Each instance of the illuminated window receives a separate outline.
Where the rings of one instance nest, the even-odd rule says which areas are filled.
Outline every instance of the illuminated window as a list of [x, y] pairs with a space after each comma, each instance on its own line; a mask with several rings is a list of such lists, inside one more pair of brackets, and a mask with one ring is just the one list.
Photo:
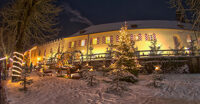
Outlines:
[[187, 35], [187, 41], [188, 43], [191, 42], [191, 36], [189, 35]]
[[134, 34], [136, 35], [131, 35], [131, 40], [138, 41], [142, 40], [141, 39], [140, 35]]
[[153, 41], [153, 36], [151, 35], [149, 35], [149, 40], [152, 41]]
[[139, 37], [137, 36], [135, 36], [135, 40], [139, 40]]
[[148, 34], [150, 35], [146, 34], [145, 35], [145, 40], [147, 41], [151, 41], [158, 40], [156, 38], [156, 34]]
[[85, 40], [81, 40], [81, 46], [85, 46]]
[[71, 47], [74, 47], [74, 42], [72, 42], [71, 45]]
[[106, 37], [106, 44], [109, 44], [110, 42], [110, 37]]
[[93, 38], [93, 41], [92, 42], [94, 45], [97, 44], [97, 38]]

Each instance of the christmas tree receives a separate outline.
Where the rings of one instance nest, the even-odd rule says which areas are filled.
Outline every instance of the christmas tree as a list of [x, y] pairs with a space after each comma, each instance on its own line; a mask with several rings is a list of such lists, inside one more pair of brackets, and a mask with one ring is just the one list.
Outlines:
[[[131, 78], [132, 82], [134, 82], [138, 80], [136, 79], [138, 78], [134, 77], [138, 75], [138, 70], [140, 66], [136, 56], [136, 48], [134, 48], [135, 43], [134, 41], [130, 39], [130, 37], [127, 32], [127, 27], [126, 22], [124, 26], [123, 25], [120, 31], [119, 42], [119, 44], [115, 45], [113, 45], [114, 52], [113, 61], [114, 61], [113, 64], [110, 65], [110, 67], [112, 70], [112, 75], [114, 75], [115, 76], [113, 80], [113, 86], [110, 87], [112, 88], [108, 90], [116, 92], [115, 91], [119, 92], [123, 90], [125, 86], [124, 87], [121, 83], [120, 85], [119, 82], [121, 79], [128, 77], [126, 78]], [[129, 80], [131, 79], [127, 79]]]
[[114, 50], [114, 54], [115, 54], [113, 58], [116, 61], [110, 66], [114, 69], [120, 71], [118, 70], [128, 71], [137, 76], [137, 72], [140, 66], [140, 65], [137, 59], [136, 54], [136, 48], [134, 47], [135, 43], [134, 40], [131, 40], [130, 37], [127, 32], [127, 26], [126, 22], [124, 27], [123, 25], [120, 31], [119, 42], [119, 44], [118, 45], [114, 45], [113, 47], [115, 51]]

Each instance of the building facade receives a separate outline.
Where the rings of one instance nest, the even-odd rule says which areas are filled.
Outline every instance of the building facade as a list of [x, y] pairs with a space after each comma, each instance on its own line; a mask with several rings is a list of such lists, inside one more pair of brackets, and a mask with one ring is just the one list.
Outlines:
[[[33, 49], [29, 50], [30, 52], [31, 62], [35, 65], [40, 60], [44, 59], [48, 59], [53, 56], [57, 53], [64, 52], [71, 52], [77, 50], [79, 50], [85, 56], [86, 56], [92, 53], [93, 54], [97, 54], [106, 53], [108, 50], [108, 44], [118, 44], [120, 32], [119, 31], [123, 23], [124, 22], [119, 22], [117, 23], [113, 23], [91, 26], [80, 31], [70, 36], [65, 38], [59, 39], [37, 46], [36, 45]], [[197, 40], [199, 39], [199, 35], [195, 33], [195, 32], [191, 30], [192, 26], [191, 24], [182, 23], [180, 24], [176, 21], [147, 20], [145, 21], [129, 21], [127, 22], [128, 28], [128, 33], [131, 39], [135, 41], [135, 47], [139, 50], [150, 50], [150, 46], [152, 41], [156, 40], [158, 45], [161, 47], [160, 50], [166, 50], [175, 49], [183, 47], [187, 49], [189, 45], [188, 43], [192, 40]]]

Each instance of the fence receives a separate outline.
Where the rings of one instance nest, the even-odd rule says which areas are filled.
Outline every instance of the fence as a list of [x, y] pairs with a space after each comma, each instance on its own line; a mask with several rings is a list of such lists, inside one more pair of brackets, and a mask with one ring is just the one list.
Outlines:
[[[165, 57], [187, 57], [200, 56], [200, 50], [192, 50], [186, 49], [178, 50], [172, 49], [174, 50], [145, 50], [135, 51], [135, 53], [132, 53], [140, 59], [141, 58], [148, 58]], [[88, 61], [94, 61], [107, 60], [111, 60], [114, 55], [114, 51], [105, 53], [90, 54], [88, 55], [83, 55], [78, 58], [72, 58], [68, 60], [71, 62], [79, 62], [81, 57], [84, 60], [82, 60], [83, 62]], [[55, 57], [53, 58], [52, 58], [48, 60], [47, 59], [48, 64], [55, 64], [57, 59]]]

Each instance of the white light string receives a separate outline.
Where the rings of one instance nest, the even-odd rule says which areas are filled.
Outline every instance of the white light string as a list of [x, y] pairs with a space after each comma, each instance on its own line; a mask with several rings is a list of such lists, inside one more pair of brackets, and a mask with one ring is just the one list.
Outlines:
[[12, 71], [17, 73], [20, 74], [21, 74], [21, 72], [16, 70], [12, 70]]
[[14, 52], [14, 54], [17, 54], [22, 56], [23, 58], [24, 55], [18, 52]]
[[16, 68], [21, 70], [23, 69], [17, 66], [13, 65], [13, 68]]

